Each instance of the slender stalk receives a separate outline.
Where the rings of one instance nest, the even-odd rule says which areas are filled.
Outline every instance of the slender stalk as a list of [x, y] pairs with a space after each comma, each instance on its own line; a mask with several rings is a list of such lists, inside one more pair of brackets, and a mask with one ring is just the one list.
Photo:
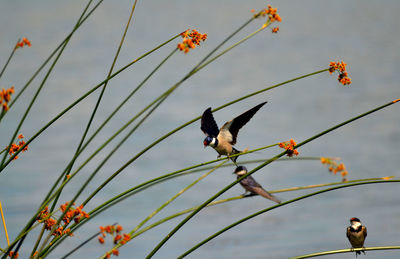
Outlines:
[[100, 83], [84, 94], [75, 101], [61, 112], [57, 115], [43, 127], [36, 133], [17, 151], [11, 156], [3, 166], [4, 167], [0, 167], [0, 172], [10, 163], [12, 162], [15, 157], [16, 156], [20, 153], [23, 148], [28, 145], [35, 139], [50, 126], [61, 117], [76, 105], [79, 103], [103, 85], [106, 81], [111, 79], [132, 65], [160, 48], [178, 37], [179, 37], [179, 34], [178, 34], [149, 51], [134, 60], [130, 63], [126, 65], [113, 74], [108, 78], [104, 80]]
[[298, 201], [327, 192], [340, 189], [345, 188], [361, 185], [373, 184], [384, 183], [396, 183], [400, 182], [400, 180], [386, 180], [384, 181], [375, 181], [365, 182], [353, 183], [335, 187], [333, 187], [315, 192], [295, 198], [291, 200], [278, 204], [262, 210], [248, 216], [224, 228], [212, 235], [202, 241], [194, 246], [178, 257], [181, 258], [185, 257], [192, 252], [204, 244], [223, 233], [228, 230], [252, 218], [269, 211]]
[[0, 80], [2, 76], [10, 61], [15, 53], [16, 49], [17, 49], [16, 45], [21, 39], [18, 39], [17, 42], [13, 47], [13, 49], [10, 54], [7, 60], [0, 73]]
[[[23, 122], [34, 102], [40, 91], [58, 60], [73, 34], [80, 26], [94, 11], [97, 7], [101, 4], [102, 0], [98, 2], [98, 3], [86, 16], [83, 20], [82, 20], [87, 10], [92, 2], [92, 0], [90, 0], [86, 6], [78, 19], [77, 23], [75, 25], [73, 30], [65, 40], [60, 45], [61, 49], [48, 71], [36, 93], [27, 109], [16, 130], [13, 137], [11, 139], [10, 143], [8, 147], [11, 148], [11, 144], [15, 138]], [[28, 82], [24, 87], [22, 91], [28, 86], [33, 79], [45, 65], [44, 63]], [[26, 236], [25, 233], [20, 240], [16, 248], [15, 253], [19, 250]], [[7, 151], [4, 155], [2, 160], [0, 164], [0, 173], [3, 168], [3, 164], [7, 156]], [[8, 247], [7, 253], [14, 247], [14, 242], [13, 245]], [[21, 232], [23, 233], [27, 232], [28, 227]], [[30, 228], [35, 220], [30, 220], [32, 221], [29, 226]], [[14, 103], [21, 93], [14, 99]], [[45, 63], [50, 60], [49, 56]], [[23, 149], [22, 147], [18, 153]], [[57, 50], [55, 50], [54, 53], [55, 54]], [[11, 107], [13, 103], [9, 106]], [[25, 146], [28, 144], [26, 142]], [[9, 159], [8, 163], [11, 161]], [[7, 254], [6, 255], [1, 258], [4, 258]], [[3, 114], [0, 115], [3, 116]], [[2, 116], [0, 120], [1, 121]]]
[[[222, 165], [228, 161], [227, 159], [209, 171], [202, 175], [197, 179], [173, 196], [158, 208], [149, 215], [132, 230], [129, 233], [129, 235], [132, 235], [146, 223], [158, 213], [172, 202], [181, 195], [199, 182], [217, 169], [221, 167]], [[107, 252], [111, 253], [113, 249], [116, 249], [123, 245], [119, 243]], [[107, 253], [106, 253], [102, 256], [105, 258]]]
[[[92, 123], [96, 113], [101, 101], [109, 80], [108, 81], [107, 79], [102, 88], [99, 96], [96, 103], [86, 127], [86, 128], [82, 136], [79, 144], [71, 161], [68, 166], [68, 169], [64, 172], [65, 176], [64, 180], [68, 179], [67, 178], [67, 175], [72, 168], [76, 159], [78, 156], [80, 152], [79, 152], [83, 144], [90, 127]], [[113, 71], [116, 62], [120, 52], [122, 46], [128, 29], [136, 6], [137, 0], [135, 0], [135, 1], [132, 7], [130, 15], [123, 34], [113, 61], [107, 76], [107, 78], [109, 78]], [[50, 211], [52, 211], [56, 205], [57, 201], [61, 194], [62, 190], [63, 189], [61, 189], [54, 201], [52, 207]], [[67, 207], [68, 211], [69, 207]]]
[[[70, 164], [68, 171], [73, 167], [74, 161], [76, 160], [79, 151], [83, 143], [89, 129], [99, 106], [103, 95], [106, 88], [108, 84], [108, 79], [111, 75], [123, 44], [125, 39], [126, 34], [133, 16], [134, 11], [136, 6], [137, 0], [135, 0], [132, 6], [129, 18], [124, 31], [123, 35], [121, 39], [116, 53], [113, 60], [112, 64], [108, 73], [106, 82], [105, 82], [97, 101], [86, 128], [77, 149], [73, 158]], [[80, 193], [78, 193], [70, 202], [62, 214], [57, 221], [57, 224], [59, 224], [64, 216], [68, 211], [78, 197]], [[38, 256], [54, 232], [57, 226], [54, 226], [43, 243], [40, 249], [39, 248]], [[53, 204], [54, 208], [61, 193], [61, 189]]]
[[[150, 252], [147, 258], [151, 258], [168, 240], [172, 236], [188, 221], [209, 203], [231, 188], [243, 179], [259, 170], [260, 169], [278, 159], [287, 153], [287, 150], [270, 159], [260, 165], [230, 184], [213, 196], [206, 201], [177, 225], [171, 232], [167, 234], [161, 242], [157, 244], [155, 248]], [[371, 110], [330, 128], [304, 141], [300, 143], [293, 148], [297, 148], [330, 132], [349, 123], [389, 106], [395, 103], [395, 100]]]
[[3, 226], [4, 229], [7, 242], [7, 245], [10, 246], [10, 243], [8, 233], [6, 224], [4, 215], [2, 205], [0, 200], [0, 211], [2, 220]]
[[360, 251], [364, 251], [383, 250], [393, 250], [400, 249], [400, 246], [382, 246], [380, 247], [375, 247], [357, 248], [345, 249], [328, 251], [315, 253], [304, 255], [300, 256], [290, 257], [290, 259], [301, 259], [315, 257], [320, 256], [333, 254], [346, 253]]
[[[100, 0], [88, 13], [84, 18], [80, 20], [79, 25], [75, 28], [70, 33], [56, 48], [42, 64], [28, 81], [24, 86], [17, 94], [10, 103], [9, 107], [10, 109], [13, 105], [19, 98], [26, 89], [35, 78], [57, 52], [65, 43], [67, 39], [69, 39], [72, 35], [89, 17], [97, 8], [103, 1], [104, 0]], [[3, 117], [4, 113], [0, 115], [0, 122]], [[82, 14], [80, 18], [84, 16], [83, 15]], [[86, 8], [85, 9], [83, 13], [85, 12]]]
[[[61, 258], [64, 259], [68, 257], [73, 253], [75, 252], [86, 244], [94, 238], [100, 234], [101, 234], [101, 231], [98, 232], [94, 234], [86, 240], [79, 245], [73, 249], [68, 253]], [[114, 223], [113, 226], [114, 226], [118, 223]]]
[[[131, 237], [132, 239], [149, 230], [161, 224], [179, 216], [186, 214], [193, 211], [199, 207], [197, 206], [178, 212], [160, 220], [134, 233]], [[111, 202], [106, 202], [102, 205], [96, 208], [90, 212], [90, 219], [92, 219], [106, 209], [107, 209], [123, 200], [128, 197], [120, 194], [118, 198], [114, 197]], [[237, 196], [216, 201], [214, 201], [208, 204], [207, 207], [232, 201], [245, 198], [254, 197], [252, 196], [245, 195]], [[341, 182], [327, 184], [324, 186], [330, 186], [340, 184], [344, 184], [354, 182], [362, 182], [374, 180], [387, 180], [393, 178], [390, 176], [388, 177], [372, 178], [352, 180], [345, 183]], [[268, 191], [271, 193], [275, 193], [291, 191], [295, 191], [305, 189], [317, 188], [321, 186], [313, 185], [308, 185], [310, 186], [296, 187], [291, 188], [274, 190]], [[85, 219], [76, 224], [70, 227], [71, 232], [75, 232], [81, 226], [89, 221], [89, 219]], [[62, 236], [61, 238], [54, 240], [54, 246], [51, 247], [50, 250], [54, 249], [66, 236]], [[140, 191], [145, 189], [149, 187], [149, 185], [145, 185], [145, 188], [138, 190]], [[153, 182], [153, 185], [161, 182], [163, 181]]]

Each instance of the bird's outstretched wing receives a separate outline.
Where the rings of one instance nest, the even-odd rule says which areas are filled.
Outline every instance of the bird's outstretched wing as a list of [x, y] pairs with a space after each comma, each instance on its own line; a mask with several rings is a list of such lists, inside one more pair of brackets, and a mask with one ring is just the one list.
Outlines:
[[236, 144], [238, 132], [254, 115], [266, 102], [263, 102], [233, 119], [225, 123], [222, 127], [220, 131], [224, 133], [224, 137], [233, 145]]
[[219, 133], [219, 130], [211, 111], [211, 106], [204, 111], [204, 112], [201, 119], [201, 130], [207, 135], [213, 137], [217, 137]]

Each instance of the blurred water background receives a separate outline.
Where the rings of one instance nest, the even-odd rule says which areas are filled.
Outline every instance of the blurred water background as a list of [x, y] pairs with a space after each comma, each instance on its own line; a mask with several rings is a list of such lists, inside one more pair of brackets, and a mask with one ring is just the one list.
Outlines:
[[[299, 142], [345, 120], [399, 97], [400, 38], [397, 15], [400, 9], [400, 2], [396, 1], [270, 1], [283, 19], [278, 34], [271, 34], [268, 29], [217, 60], [187, 81], [160, 107], [116, 153], [86, 190], [87, 194], [128, 160], [154, 140], [203, 112], [209, 106], [216, 107], [249, 93], [283, 81], [327, 67], [330, 61], [346, 61], [352, 82], [350, 88], [339, 85], [334, 74], [325, 73], [298, 81], [242, 101], [216, 113], [214, 118], [221, 124], [264, 100], [269, 101], [240, 132], [237, 148], [255, 148], [293, 138]], [[308, 253], [350, 247], [344, 232], [350, 217], [359, 217], [369, 230], [365, 246], [398, 245], [400, 224], [399, 189], [397, 184], [381, 184], [349, 188], [320, 195], [271, 211], [228, 231], [191, 254], [188, 258], [283, 258]], [[177, 33], [192, 28], [208, 35], [208, 40], [186, 55], [177, 52], [149, 81], [91, 144], [87, 152], [93, 151], [140, 109], [179, 80], [223, 39], [250, 17], [252, 9], [258, 10], [266, 6], [266, 1], [139, 1], [116, 67], [121, 67]], [[105, 1], [75, 34], [47, 82], [21, 131], [28, 138], [82, 94], [105, 78], [119, 43], [133, 1]], [[1, 174], [0, 197], [4, 207], [10, 236], [15, 238], [70, 159], [77, 146], [98, 96], [96, 92], [65, 115], [29, 146], [29, 152], [24, 153]], [[20, 37], [28, 37], [34, 46], [18, 50], [0, 83], [1, 87], [15, 86], [17, 93], [49, 54], [71, 30], [86, 3], [79, 1], [15, 1], [2, 1], [0, 9], [0, 65], [4, 64], [15, 41]], [[349, 172], [349, 179], [399, 175], [400, 105], [393, 105], [314, 141], [298, 150], [302, 156], [328, 156], [341, 157]], [[203, 135], [198, 121], [175, 134], [145, 154], [115, 179], [85, 207], [87, 211], [117, 194], [144, 181], [185, 167], [216, 158], [216, 151], [202, 148]], [[191, 174], [152, 187], [129, 198], [86, 224], [48, 257], [57, 259], [98, 230], [98, 226], [117, 222], [129, 230], [170, 197], [196, 179], [200, 174]], [[174, 258], [211, 234], [239, 219], [272, 205], [271, 201], [258, 196], [205, 209], [193, 218], [163, 246], [154, 258]], [[334, 176], [317, 161], [290, 161], [273, 163], [253, 175], [267, 190], [339, 181], [341, 176]], [[139, 62], [110, 81], [90, 132], [94, 131], [116, 106], [176, 45], [177, 40]], [[232, 174], [234, 166], [216, 171], [174, 202], [152, 220], [157, 220], [176, 212], [199, 204], [235, 179]], [[119, 258], [143, 258], [183, 218], [178, 218], [149, 231], [121, 249]], [[44, 74], [42, 73], [0, 124], [0, 145], [4, 147]], [[64, 201], [71, 197], [101, 160], [121, 138], [121, 136], [88, 165], [65, 191]], [[109, 246], [94, 241], [78, 251], [76, 258], [98, 258]], [[372, 252], [364, 258], [399, 258], [398, 251]], [[251, 159], [266, 159], [282, 151], [276, 148], [251, 155]], [[233, 43], [259, 27], [264, 22], [259, 20], [235, 37]], [[28, 256], [36, 235], [31, 235], [21, 252], [21, 259]], [[244, 192], [238, 184], [221, 197], [230, 197]], [[280, 193], [281, 200], [287, 200], [309, 191]], [[6, 247], [4, 233], [0, 230], [0, 247]], [[354, 254], [340, 254], [339, 258], [354, 258]], [[84, 157], [77, 160], [76, 166], [84, 161]]]

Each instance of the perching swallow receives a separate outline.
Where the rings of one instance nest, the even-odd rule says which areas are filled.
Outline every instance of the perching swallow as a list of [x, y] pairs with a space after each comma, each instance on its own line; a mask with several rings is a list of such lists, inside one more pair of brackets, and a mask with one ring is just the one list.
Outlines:
[[[247, 176], [247, 177], [243, 179], [239, 182], [244, 189], [248, 192], [249, 192], [254, 195], [260, 195], [277, 203], [281, 203], [281, 201], [271, 194], [269, 193], [259, 184], [256, 181], [252, 176]], [[244, 166], [239, 166], [235, 169], [234, 173], [238, 176], [236, 177], [239, 178], [244, 175], [248, 172], [246, 167]]]
[[[207, 135], [203, 143], [204, 147], [211, 146], [218, 152], [219, 156], [224, 155], [228, 156], [242, 152], [232, 147], [236, 144], [238, 132], [254, 115], [266, 102], [263, 102], [242, 114], [231, 120], [226, 122], [219, 130], [211, 111], [211, 107], [205, 110], [202, 116], [201, 123], [201, 130]], [[237, 156], [230, 159], [235, 163], [236, 163]]]
[[[351, 226], [347, 227], [347, 231], [346, 234], [352, 246], [352, 248], [364, 248], [364, 242], [367, 235], [367, 230], [365, 226], [361, 225], [361, 223], [359, 219], [354, 217], [350, 219]], [[356, 256], [361, 253], [360, 251], [356, 251]], [[365, 254], [364, 250], [362, 252]]]

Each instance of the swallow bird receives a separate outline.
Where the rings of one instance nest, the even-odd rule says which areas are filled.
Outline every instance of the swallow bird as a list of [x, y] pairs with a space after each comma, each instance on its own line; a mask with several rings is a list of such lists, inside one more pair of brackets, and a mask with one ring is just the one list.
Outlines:
[[[364, 242], [367, 235], [367, 231], [366, 227], [362, 225], [359, 219], [354, 217], [350, 219], [351, 226], [347, 227], [347, 230], [346, 234], [352, 246], [352, 248], [364, 248]], [[356, 251], [356, 256], [361, 253], [360, 251]], [[365, 254], [364, 250], [362, 252]]]
[[[224, 155], [228, 156], [242, 152], [232, 146], [236, 144], [238, 132], [254, 115], [266, 102], [263, 102], [233, 119], [227, 122], [226, 122], [219, 130], [211, 111], [211, 107], [205, 110], [202, 116], [201, 123], [201, 130], [205, 133], [206, 137], [203, 143], [204, 147], [211, 146], [218, 152], [219, 156]], [[236, 163], [237, 156], [233, 158], [231, 158], [234, 163]]]
[[[271, 194], [269, 193], [258, 183], [256, 181], [252, 176], [247, 176], [247, 177], [243, 179], [239, 182], [244, 189], [248, 192], [249, 192], [254, 195], [260, 195], [277, 203], [281, 203], [281, 201]], [[244, 175], [248, 172], [246, 167], [244, 166], [238, 166], [233, 173], [237, 175], [237, 179]]]

